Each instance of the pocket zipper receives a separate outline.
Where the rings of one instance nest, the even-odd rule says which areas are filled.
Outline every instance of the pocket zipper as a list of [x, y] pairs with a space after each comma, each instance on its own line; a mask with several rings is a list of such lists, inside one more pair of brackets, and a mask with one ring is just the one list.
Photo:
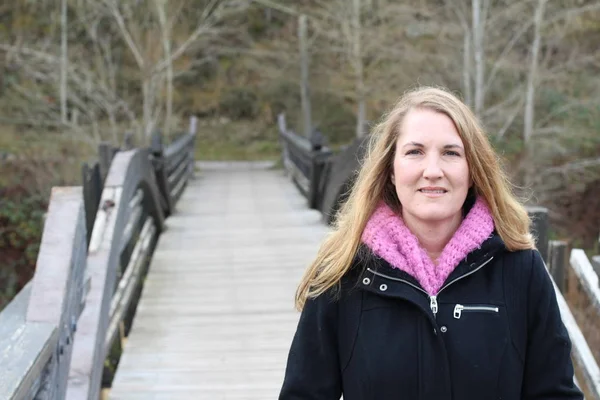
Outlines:
[[453, 314], [455, 319], [460, 319], [463, 311], [474, 311], [493, 312], [497, 313], [499, 312], [499, 308], [498, 307], [488, 306], [465, 306], [460, 304], [456, 304]]

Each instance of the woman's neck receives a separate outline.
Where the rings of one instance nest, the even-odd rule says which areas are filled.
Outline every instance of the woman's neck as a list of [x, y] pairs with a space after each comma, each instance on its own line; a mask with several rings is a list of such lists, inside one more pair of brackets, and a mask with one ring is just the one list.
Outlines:
[[457, 213], [457, 216], [450, 220], [431, 222], [425, 221], [407, 216], [403, 216], [404, 223], [408, 228], [417, 238], [420, 244], [428, 254], [432, 261], [436, 264], [438, 259], [446, 245], [451, 239], [462, 223], [462, 215]]

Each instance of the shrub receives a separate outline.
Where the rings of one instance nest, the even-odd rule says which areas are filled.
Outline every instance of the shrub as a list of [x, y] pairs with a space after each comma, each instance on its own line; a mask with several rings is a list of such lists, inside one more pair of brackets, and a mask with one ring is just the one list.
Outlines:
[[32, 278], [34, 271], [43, 228], [43, 217], [47, 207], [47, 196], [29, 193], [24, 183], [18, 183], [0, 189], [0, 253], [3, 257], [0, 261], [0, 309]]
[[252, 119], [258, 115], [259, 109], [258, 98], [252, 91], [242, 88], [237, 88], [228, 91], [222, 96], [219, 102], [219, 108], [221, 115], [227, 116], [233, 120]]

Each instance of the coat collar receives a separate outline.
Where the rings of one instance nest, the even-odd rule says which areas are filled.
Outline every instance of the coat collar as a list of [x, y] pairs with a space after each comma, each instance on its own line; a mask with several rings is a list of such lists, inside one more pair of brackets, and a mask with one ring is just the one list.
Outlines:
[[[364, 284], [364, 278], [376, 276], [380, 278], [406, 284], [414, 290], [419, 291], [428, 296], [429, 296], [418, 280], [406, 272], [394, 267], [384, 259], [377, 256], [366, 245], [361, 245], [357, 253], [357, 265], [362, 265], [358, 286], [365, 290], [381, 293], [378, 287]], [[504, 243], [498, 234], [494, 231], [487, 240], [484, 241], [481, 246], [469, 253], [452, 272], [441, 287], [440, 292], [447, 286], [460, 279], [477, 271], [497, 254], [506, 249]]]

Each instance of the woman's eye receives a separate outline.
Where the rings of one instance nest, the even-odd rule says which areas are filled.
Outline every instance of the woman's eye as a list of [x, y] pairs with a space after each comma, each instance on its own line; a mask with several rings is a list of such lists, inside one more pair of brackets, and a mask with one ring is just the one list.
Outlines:
[[420, 153], [420, 150], [416, 149], [412, 149], [414, 150], [410, 150], [406, 152], [406, 155], [415, 155]]
[[461, 155], [457, 152], [453, 151], [447, 151], [446, 154], [448, 155], [455, 156], [459, 156]]

